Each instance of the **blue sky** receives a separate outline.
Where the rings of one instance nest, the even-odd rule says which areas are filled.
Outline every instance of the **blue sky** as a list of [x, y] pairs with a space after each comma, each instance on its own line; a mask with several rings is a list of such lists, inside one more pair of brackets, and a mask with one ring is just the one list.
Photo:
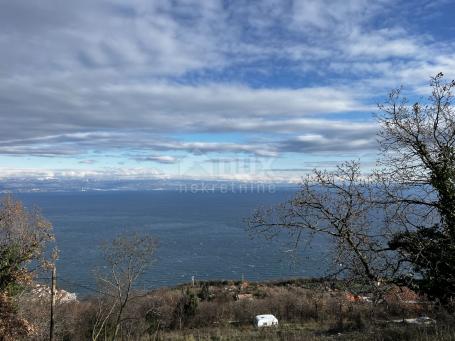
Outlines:
[[278, 0], [250, 1], [145, 0], [13, 1], [0, 0], [0, 178], [17, 177], [164, 178], [296, 181], [312, 168], [329, 168], [341, 160], [360, 159], [366, 169], [373, 166], [376, 154], [376, 125], [372, 114], [391, 89], [403, 85], [409, 97], [426, 96], [429, 77], [441, 71], [449, 78], [455, 78], [455, 1]]

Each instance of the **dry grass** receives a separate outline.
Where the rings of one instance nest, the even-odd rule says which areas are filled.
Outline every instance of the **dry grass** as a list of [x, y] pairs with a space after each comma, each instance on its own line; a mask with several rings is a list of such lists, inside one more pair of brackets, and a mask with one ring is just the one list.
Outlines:
[[[390, 302], [375, 306], [366, 302], [351, 302], [347, 299], [346, 291], [338, 288], [336, 284], [311, 280], [307, 280], [270, 283], [206, 282], [189, 288], [196, 295], [200, 296], [196, 313], [186, 319], [181, 330], [176, 322], [175, 312], [177, 304], [187, 286], [155, 290], [134, 301], [125, 313], [126, 319], [122, 326], [122, 335], [124, 340], [334, 340], [455, 340], [455, 325], [453, 316], [430, 305], [412, 305], [401, 302]], [[90, 339], [96, 308], [95, 300], [88, 298], [80, 302], [60, 305], [57, 310], [57, 335], [59, 340], [83, 340]], [[19, 302], [24, 316], [37, 327], [36, 340], [47, 337], [47, 314], [48, 302], [34, 303], [32, 307], [25, 302]], [[432, 326], [421, 326], [386, 323], [386, 321], [408, 317], [415, 317], [420, 314], [426, 314], [436, 319], [439, 324]], [[252, 326], [252, 320], [256, 314], [273, 313], [281, 322], [278, 328], [257, 329]]]
[[286, 324], [276, 328], [258, 330], [252, 327], [245, 327], [203, 328], [195, 330], [171, 331], [157, 334], [155, 338], [143, 338], [144, 341], [152, 339], [161, 340], [220, 340], [273, 340], [294, 341], [301, 340], [316, 340], [320, 341], [327, 340], [350, 340], [355, 341], [368, 340], [413, 341], [442, 340], [455, 340], [455, 334], [453, 330], [442, 327], [413, 327], [401, 325], [396, 326], [392, 325], [384, 328], [373, 328], [368, 330], [358, 331], [332, 333], [320, 330], [320, 324]]

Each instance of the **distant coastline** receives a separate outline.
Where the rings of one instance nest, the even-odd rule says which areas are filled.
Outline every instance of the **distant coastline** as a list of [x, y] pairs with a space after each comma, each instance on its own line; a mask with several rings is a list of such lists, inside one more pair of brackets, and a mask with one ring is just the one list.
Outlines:
[[130, 180], [126, 179], [115, 179], [111, 180], [103, 179], [61, 179], [57, 178], [45, 179], [21, 178], [5, 178], [0, 180], [0, 193], [23, 193], [46, 192], [98, 192], [121, 191], [159, 191], [202, 192], [218, 191], [227, 192], [235, 192], [239, 193], [246, 192], [269, 192], [277, 190], [297, 190], [300, 185], [290, 182], [242, 181], [220, 180], [178, 180], [134, 179]]

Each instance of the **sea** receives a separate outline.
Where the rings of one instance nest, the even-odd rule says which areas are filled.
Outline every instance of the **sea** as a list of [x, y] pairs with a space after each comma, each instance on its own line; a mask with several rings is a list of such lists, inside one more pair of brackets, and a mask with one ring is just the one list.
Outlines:
[[[108, 242], [121, 233], [148, 233], [159, 241], [153, 264], [138, 280], [137, 286], [145, 290], [187, 283], [196, 280], [232, 280], [265, 281], [298, 278], [319, 277], [327, 272], [329, 257], [326, 242], [321, 239], [303, 239], [296, 247], [294, 238], [284, 231], [271, 239], [256, 231], [248, 231], [246, 221], [258, 207], [272, 207], [293, 197], [295, 189], [258, 192], [252, 191], [241, 193], [214, 191], [203, 191], [183, 192], [174, 190], [79, 192], [68, 192], [22, 193], [13, 195], [24, 202], [27, 207], [37, 206], [53, 226], [60, 254], [57, 263], [57, 283], [59, 287], [79, 295], [89, 295], [97, 292], [95, 271], [105, 266], [100, 247], [103, 242]], [[41, 280], [47, 281], [46, 274], [42, 274]]]

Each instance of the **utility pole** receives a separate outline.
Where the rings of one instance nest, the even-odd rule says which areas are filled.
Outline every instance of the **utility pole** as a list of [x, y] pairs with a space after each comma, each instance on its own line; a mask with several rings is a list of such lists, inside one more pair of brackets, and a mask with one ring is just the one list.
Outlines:
[[49, 339], [50, 341], [54, 341], [54, 329], [55, 319], [54, 315], [55, 305], [56, 282], [56, 266], [55, 261], [52, 267], [51, 288], [51, 299], [50, 320], [50, 330]]

